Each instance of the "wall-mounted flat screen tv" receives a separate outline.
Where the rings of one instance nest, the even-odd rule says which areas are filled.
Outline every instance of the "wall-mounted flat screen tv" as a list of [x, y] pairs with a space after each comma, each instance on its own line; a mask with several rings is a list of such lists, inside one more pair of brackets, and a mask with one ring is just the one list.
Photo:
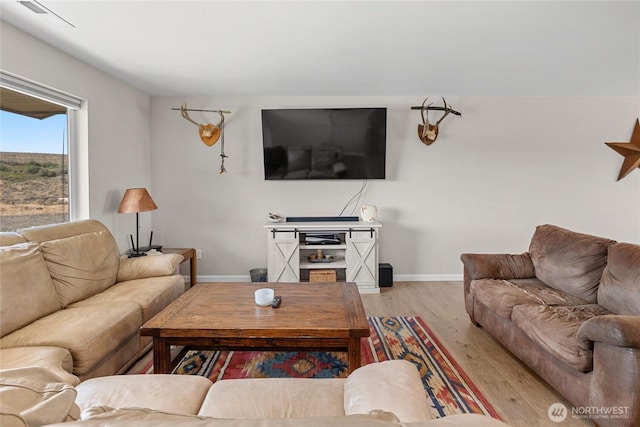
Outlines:
[[306, 109], [262, 109], [262, 123], [264, 158], [264, 172], [266, 180], [339, 179], [385, 179], [386, 139], [386, 108], [310, 108]]

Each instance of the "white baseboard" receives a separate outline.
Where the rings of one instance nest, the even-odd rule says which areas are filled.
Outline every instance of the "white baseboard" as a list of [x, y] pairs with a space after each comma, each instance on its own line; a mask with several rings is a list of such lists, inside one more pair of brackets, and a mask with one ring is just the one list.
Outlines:
[[[250, 282], [251, 280], [250, 275], [208, 275], [204, 276], [197, 276], [197, 282]], [[189, 276], [184, 276], [186, 281], [190, 280]]]
[[[409, 275], [402, 274], [398, 275], [393, 275], [393, 281], [463, 281], [463, 274], [425, 274]], [[208, 275], [206, 276], [197, 276], [197, 282], [250, 282], [250, 275]], [[190, 280], [190, 276], [184, 276], [186, 281]]]
[[393, 276], [394, 281], [463, 281], [463, 274], [426, 274], [408, 275], [400, 274]]

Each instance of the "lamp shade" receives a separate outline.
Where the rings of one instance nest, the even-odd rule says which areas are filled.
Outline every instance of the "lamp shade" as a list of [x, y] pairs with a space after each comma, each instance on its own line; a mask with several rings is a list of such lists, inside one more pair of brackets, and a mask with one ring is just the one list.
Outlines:
[[133, 188], [126, 190], [123, 197], [117, 212], [120, 213], [134, 213], [150, 211], [157, 209], [157, 206], [145, 188]]

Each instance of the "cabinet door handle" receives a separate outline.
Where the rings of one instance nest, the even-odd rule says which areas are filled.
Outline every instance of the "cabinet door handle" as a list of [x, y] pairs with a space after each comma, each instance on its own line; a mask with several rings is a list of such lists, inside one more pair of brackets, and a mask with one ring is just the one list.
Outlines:
[[275, 238], [275, 234], [278, 233], [288, 233], [293, 232], [294, 234], [294, 238], [297, 238], [298, 236], [298, 229], [296, 228], [292, 230], [279, 230], [273, 229], [271, 230], [272, 234], [272, 238], [276, 239]]
[[[369, 230], [370, 232], [370, 237], [373, 238], [375, 230], [372, 226]], [[349, 229], [349, 238], [352, 238], [352, 231], [353, 231], [350, 227]], [[364, 231], [366, 230], [362, 230], [360, 231]]]

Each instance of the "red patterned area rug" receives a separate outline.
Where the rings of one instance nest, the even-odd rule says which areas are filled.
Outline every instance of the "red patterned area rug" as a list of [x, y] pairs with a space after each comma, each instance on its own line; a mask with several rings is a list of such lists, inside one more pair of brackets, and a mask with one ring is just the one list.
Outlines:
[[[412, 362], [420, 373], [433, 418], [462, 413], [480, 413], [500, 419], [498, 414], [447, 351], [420, 317], [369, 317], [371, 337], [362, 340], [362, 365], [385, 360], [402, 359]], [[189, 351], [172, 373], [206, 376], [213, 381], [224, 379], [278, 377], [328, 378], [347, 376], [347, 354], [340, 352], [259, 352]], [[130, 373], [153, 373], [152, 362], [148, 362], [140, 371]]]

